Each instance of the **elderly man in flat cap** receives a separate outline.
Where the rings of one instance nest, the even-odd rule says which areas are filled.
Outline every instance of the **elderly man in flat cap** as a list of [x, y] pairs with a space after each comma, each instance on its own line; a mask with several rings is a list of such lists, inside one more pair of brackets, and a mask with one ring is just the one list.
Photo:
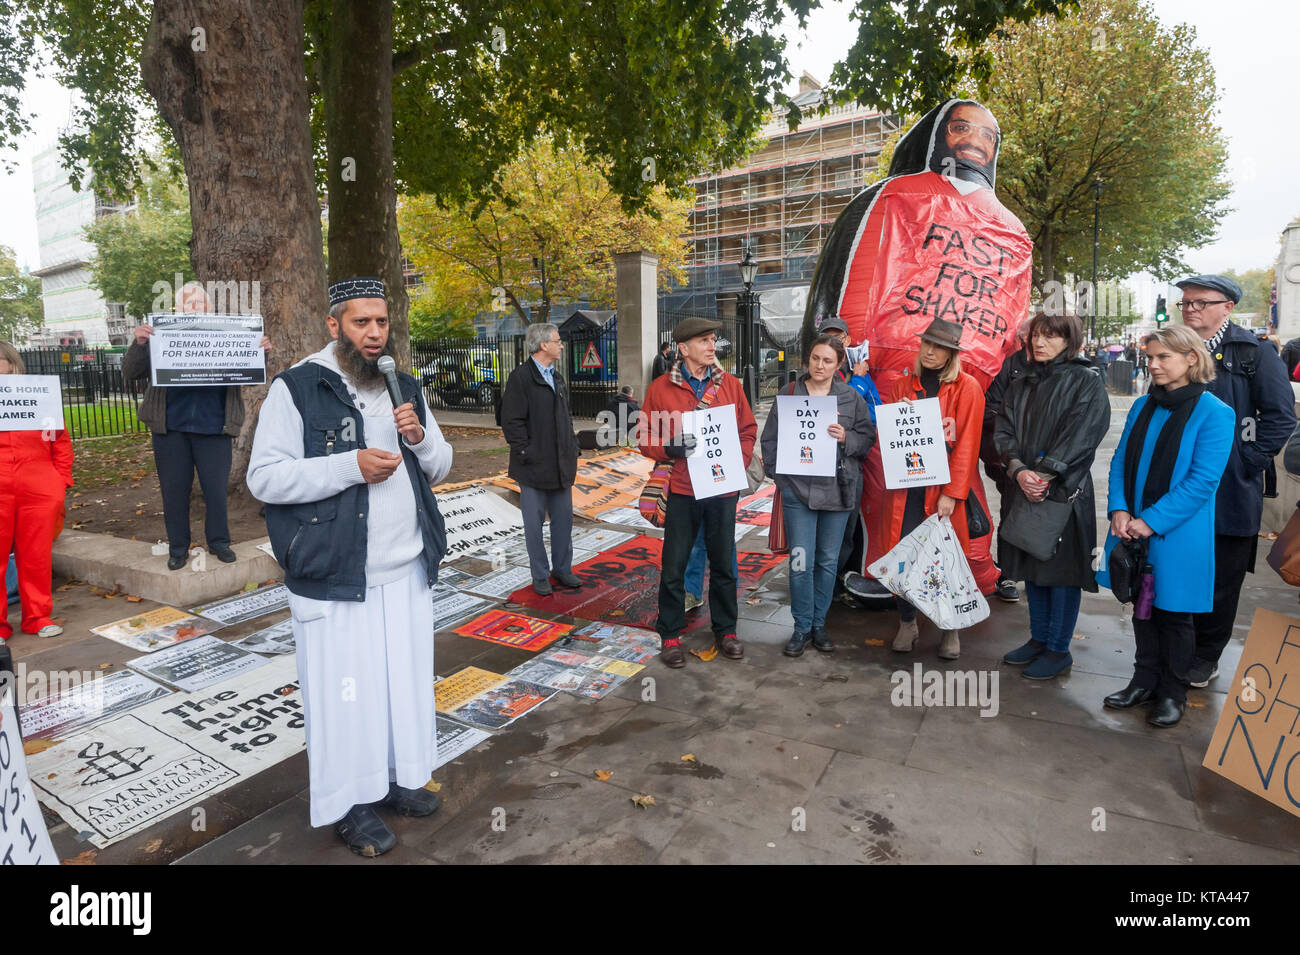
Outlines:
[[305, 711], [312, 826], [333, 825], [350, 850], [370, 858], [393, 848], [397, 839], [375, 810], [378, 805], [405, 816], [427, 816], [438, 807], [438, 797], [425, 789], [435, 762], [433, 663], [434, 616], [430, 594], [446, 544], [444, 525], [430, 486], [449, 472], [453, 453], [426, 407], [416, 379], [405, 373], [396, 375], [402, 400], [395, 408], [378, 365], [390, 347], [385, 287], [377, 278], [355, 278], [332, 284], [327, 325], [333, 341], [274, 379], [260, 414], [246, 480], [253, 495], [264, 502], [273, 552], [285, 572]]
[[681, 413], [709, 407], [734, 406], [742, 457], [747, 468], [752, 457], [758, 428], [739, 379], [725, 372], [716, 360], [716, 333], [721, 323], [701, 318], [686, 318], [673, 331], [679, 356], [668, 372], [651, 383], [642, 410], [646, 423], [638, 449], [656, 462], [673, 462], [668, 492], [656, 628], [662, 639], [661, 659], [668, 667], [681, 668], [687, 663], [680, 637], [685, 626], [684, 573], [695, 538], [703, 527], [710, 572], [709, 607], [716, 645], [728, 659], [742, 659], [744, 649], [737, 635], [737, 576], [733, 556], [737, 492], [697, 500], [685, 459], [696, 451], [696, 435], [682, 432]]
[[1287, 371], [1275, 350], [1249, 331], [1231, 322], [1232, 311], [1243, 292], [1234, 280], [1220, 275], [1200, 275], [1176, 283], [1184, 297], [1174, 305], [1181, 311], [1184, 324], [1202, 337], [1214, 361], [1216, 376], [1208, 388], [1236, 412], [1236, 429], [1231, 456], [1219, 485], [1215, 505], [1215, 580], [1213, 610], [1194, 616], [1197, 650], [1188, 676], [1192, 687], [1205, 687], [1218, 673], [1217, 661], [1232, 635], [1240, 591], [1247, 571], [1253, 571], [1262, 512], [1264, 471], [1295, 429], [1294, 398]]

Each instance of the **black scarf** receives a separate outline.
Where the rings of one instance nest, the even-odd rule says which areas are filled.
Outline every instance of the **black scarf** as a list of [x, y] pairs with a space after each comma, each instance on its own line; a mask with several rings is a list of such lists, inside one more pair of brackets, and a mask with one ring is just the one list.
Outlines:
[[[1206, 388], [1205, 384], [1193, 383], [1170, 391], [1159, 385], [1152, 385], [1149, 390], [1149, 399], [1139, 414], [1128, 439], [1124, 467], [1124, 491], [1132, 513], [1136, 517], [1168, 492], [1174, 466], [1187, 422]], [[1158, 433], [1139, 508], [1134, 507], [1137, 473], [1149, 426], [1157, 405], [1170, 411], [1170, 416]]]

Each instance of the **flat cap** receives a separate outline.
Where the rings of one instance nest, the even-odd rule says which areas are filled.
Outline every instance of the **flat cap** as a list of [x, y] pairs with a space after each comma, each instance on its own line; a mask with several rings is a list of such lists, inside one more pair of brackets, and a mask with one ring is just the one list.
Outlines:
[[1216, 275], [1200, 275], [1179, 281], [1175, 285], [1181, 289], [1189, 285], [1209, 288], [1219, 292], [1231, 300], [1234, 304], [1239, 302], [1243, 293], [1237, 282], [1225, 276], [1214, 274]]
[[818, 334], [825, 334], [831, 331], [837, 330], [842, 332], [846, 335], [850, 334], [846, 322], [837, 316], [831, 316], [826, 318], [817, 330]]
[[683, 320], [676, 325], [673, 330], [673, 340], [679, 343], [686, 342], [694, 338], [711, 333], [716, 333], [721, 327], [721, 322], [699, 317], [691, 317]]

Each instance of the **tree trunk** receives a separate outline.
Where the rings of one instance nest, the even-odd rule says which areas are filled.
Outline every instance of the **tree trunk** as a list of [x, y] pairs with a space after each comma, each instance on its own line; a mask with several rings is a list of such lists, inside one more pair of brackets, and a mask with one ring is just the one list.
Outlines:
[[397, 224], [394, 173], [392, 105], [392, 47], [393, 13], [391, 0], [334, 0], [326, 29], [322, 53], [322, 85], [325, 119], [329, 216], [329, 275], [331, 281], [360, 276], [378, 276], [384, 280], [388, 290], [390, 332], [399, 368], [410, 368], [408, 301], [404, 285], [401, 247]]
[[[178, 142], [188, 182], [192, 223], [191, 260], [199, 281], [249, 281], [259, 283], [261, 309], [273, 348], [268, 357], [268, 379], [308, 353], [319, 349], [328, 335], [323, 321], [327, 309], [319, 204], [315, 186], [304, 60], [303, 0], [188, 0], [155, 3], [142, 57], [143, 81]], [[231, 492], [242, 495], [254, 427], [268, 386], [242, 388], [247, 421], [235, 443]]]

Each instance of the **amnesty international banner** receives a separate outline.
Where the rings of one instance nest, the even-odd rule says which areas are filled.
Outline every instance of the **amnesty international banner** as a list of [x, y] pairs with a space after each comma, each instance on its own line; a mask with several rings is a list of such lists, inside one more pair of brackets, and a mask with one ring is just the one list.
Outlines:
[[1263, 609], [1257, 609], [1232, 683], [1202, 765], [1294, 815], [1300, 816], [1300, 736], [1296, 732], [1297, 710], [1300, 706], [1300, 620]]

